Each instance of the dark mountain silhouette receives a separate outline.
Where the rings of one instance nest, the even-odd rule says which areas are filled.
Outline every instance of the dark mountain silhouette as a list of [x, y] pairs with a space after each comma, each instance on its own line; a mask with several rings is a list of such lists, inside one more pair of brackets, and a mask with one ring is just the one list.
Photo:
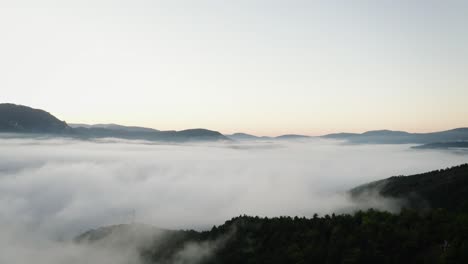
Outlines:
[[207, 141], [230, 140], [219, 132], [205, 129], [190, 129], [179, 131], [160, 131], [155, 129], [149, 128], [130, 126], [123, 126], [115, 124], [103, 124], [93, 125], [77, 124], [70, 126], [65, 122], [60, 120], [46, 111], [31, 108], [26, 106], [11, 104], [0, 104], [0, 133], [22, 133], [22, 137], [28, 134], [53, 135], [57, 135], [82, 139], [109, 138], [133, 139], [157, 141], [179, 142], [190, 141]]
[[468, 141], [468, 128], [457, 128], [455, 129], [440, 132], [422, 133], [410, 133], [402, 131], [381, 130], [371, 131], [360, 134], [354, 133], [339, 133], [324, 135], [323, 138], [345, 140], [351, 143], [386, 144], [425, 144], [437, 142], [462, 141]]
[[43, 110], [30, 108], [25, 106], [5, 103], [6, 104], [0, 104], [0, 132], [17, 133], [43, 133], [62, 134], [71, 132], [71, 128], [65, 122], [58, 119], [49, 113]]

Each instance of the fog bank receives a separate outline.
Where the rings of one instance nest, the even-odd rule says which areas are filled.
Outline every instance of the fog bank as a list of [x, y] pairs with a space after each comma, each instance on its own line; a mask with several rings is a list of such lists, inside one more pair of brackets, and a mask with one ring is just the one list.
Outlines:
[[[0, 139], [0, 230], [7, 230], [0, 244], [10, 244], [9, 251], [28, 249], [31, 256], [44, 253], [48, 250], [35, 250], [28, 241], [44, 240], [48, 242], [39, 244], [54, 251], [57, 241], [67, 241], [75, 235], [96, 227], [123, 223], [138, 222], [169, 229], [189, 228], [205, 229], [241, 214], [265, 216], [291, 215], [309, 216], [347, 210], [358, 207], [375, 207], [383, 209], [392, 209], [385, 201], [371, 200], [359, 205], [349, 201], [343, 193], [348, 189], [367, 182], [396, 175], [419, 173], [467, 162], [468, 155], [460, 153], [410, 149], [408, 145], [343, 145], [338, 142], [319, 140], [308, 140], [296, 142], [279, 142], [219, 143], [168, 145], [137, 141], [123, 141], [112, 139], [95, 142], [60, 139], [10, 139]], [[77, 250], [74, 245], [60, 243], [60, 250], [66, 254], [57, 258], [71, 259], [83, 249]], [[20, 242], [10, 243], [15, 238]]]

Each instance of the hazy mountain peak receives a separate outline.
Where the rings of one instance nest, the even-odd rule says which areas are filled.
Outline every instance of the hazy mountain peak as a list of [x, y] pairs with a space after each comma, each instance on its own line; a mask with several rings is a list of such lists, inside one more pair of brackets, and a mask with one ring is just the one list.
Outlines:
[[61, 133], [68, 132], [72, 129], [65, 122], [60, 120], [51, 114], [41, 109], [36, 109], [22, 105], [18, 105], [9, 103], [0, 104], [0, 132], [11, 132], [34, 133]]

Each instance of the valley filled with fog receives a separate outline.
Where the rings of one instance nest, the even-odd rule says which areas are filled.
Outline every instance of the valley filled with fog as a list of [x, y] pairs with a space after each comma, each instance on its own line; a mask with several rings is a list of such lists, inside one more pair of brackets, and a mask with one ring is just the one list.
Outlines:
[[[58, 138], [52, 139], [0, 138], [0, 229], [4, 235], [0, 245], [11, 253], [0, 256], [0, 260], [26, 263], [33, 257], [40, 263], [73, 263], [73, 258], [82, 261], [83, 254], [97, 262], [101, 253], [110, 264], [117, 260], [110, 258], [110, 253], [94, 248], [85, 248], [64, 242], [92, 228], [117, 224], [137, 222], [168, 229], [208, 229], [238, 215], [279, 216], [283, 215], [311, 217], [315, 213], [322, 215], [334, 212], [338, 213], [373, 207], [386, 210], [399, 210], [396, 204], [372, 196], [362, 204], [351, 201], [346, 194], [347, 190], [364, 183], [396, 175], [407, 175], [465, 163], [468, 159], [467, 152], [423, 150], [410, 149], [410, 145], [352, 145], [336, 141], [313, 139], [287, 142], [283, 141], [168, 144], [160, 144], [142, 141], [125, 141], [113, 139], [104, 139], [96, 141], [84, 141]], [[17, 256], [27, 254], [23, 262]]]
[[318, 140], [230, 143], [200, 143], [175, 145], [150, 143], [142, 141], [123, 141], [110, 139], [92, 142], [63, 139], [10, 139], [1, 139], [0, 168], [0, 220], [4, 223], [16, 223], [46, 234], [54, 238], [67, 238], [94, 227], [135, 221], [172, 229], [184, 228], [205, 229], [232, 217], [243, 214], [265, 216], [295, 215], [306, 216], [344, 211], [357, 206], [347, 199], [345, 192], [358, 185], [391, 176], [413, 174], [460, 164], [466, 162], [468, 158], [463, 152], [455, 152], [411, 149], [409, 145], [348, 145], [336, 141]]

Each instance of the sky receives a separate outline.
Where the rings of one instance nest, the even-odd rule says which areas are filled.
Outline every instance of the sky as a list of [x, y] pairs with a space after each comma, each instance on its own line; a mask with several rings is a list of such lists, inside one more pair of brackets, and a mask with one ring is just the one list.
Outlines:
[[166, 130], [204, 127], [225, 133], [244, 132], [269, 136], [290, 133], [317, 135], [338, 131], [361, 132], [374, 129], [389, 129], [419, 132], [443, 130], [468, 125], [466, 102], [468, 91], [468, 1], [298, 1], [255, 0], [225, 1], [152, 1], [146, 0], [40, 1], [26, 0], [10, 1], [0, 0], [0, 102], [10, 102], [44, 109], [70, 123], [113, 123], [144, 126]]

